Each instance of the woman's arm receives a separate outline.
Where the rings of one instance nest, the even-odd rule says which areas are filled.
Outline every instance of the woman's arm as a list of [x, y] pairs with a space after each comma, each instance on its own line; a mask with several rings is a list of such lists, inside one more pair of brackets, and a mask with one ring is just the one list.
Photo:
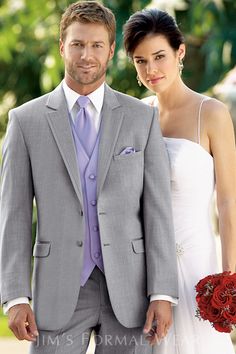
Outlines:
[[217, 200], [217, 204], [219, 215], [219, 230], [221, 238], [222, 252], [222, 266], [224, 271], [232, 270], [231, 271], [236, 272], [236, 155], [234, 131], [231, 117], [226, 106], [217, 100], [213, 99], [206, 102], [206, 108], [204, 113], [207, 133], [210, 143], [210, 149], [214, 159], [216, 183]]

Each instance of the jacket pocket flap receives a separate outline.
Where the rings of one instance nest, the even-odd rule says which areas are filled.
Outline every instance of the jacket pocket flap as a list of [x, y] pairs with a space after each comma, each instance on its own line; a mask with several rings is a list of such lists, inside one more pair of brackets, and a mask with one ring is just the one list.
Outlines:
[[133, 240], [132, 243], [132, 247], [134, 252], [137, 253], [144, 253], [145, 251], [144, 240], [142, 239], [136, 239], [138, 240]]
[[33, 256], [36, 257], [46, 257], [48, 256], [50, 252], [51, 244], [49, 243], [35, 243], [33, 250]]

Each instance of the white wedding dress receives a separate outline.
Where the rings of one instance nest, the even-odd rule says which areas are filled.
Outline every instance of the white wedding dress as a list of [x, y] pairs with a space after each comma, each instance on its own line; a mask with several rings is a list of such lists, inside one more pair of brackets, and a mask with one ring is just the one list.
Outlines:
[[200, 321], [195, 316], [196, 309], [195, 290], [195, 286], [199, 280], [207, 275], [219, 272], [217, 264], [215, 237], [212, 229], [211, 220], [211, 209], [215, 182], [214, 179], [214, 162], [213, 158], [200, 144], [200, 126], [201, 106], [206, 97], [202, 102], [199, 109], [198, 128], [198, 135], [197, 142], [179, 138], [164, 138], [170, 161], [171, 169], [171, 177], [173, 212], [176, 243], [179, 289], [179, 302], [178, 306], [173, 307], [173, 324], [169, 331], [167, 336], [161, 343], [153, 348], [153, 354], [235, 354], [229, 334], [221, 333], [213, 329], [208, 321]]

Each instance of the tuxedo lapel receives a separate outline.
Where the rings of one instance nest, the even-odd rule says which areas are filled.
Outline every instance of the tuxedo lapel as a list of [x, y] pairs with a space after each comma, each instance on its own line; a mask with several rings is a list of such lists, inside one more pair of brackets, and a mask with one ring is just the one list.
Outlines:
[[47, 118], [53, 135], [57, 144], [59, 150], [66, 166], [77, 196], [79, 199], [82, 206], [83, 202], [81, 187], [80, 177], [78, 169], [76, 154], [71, 128], [69, 120], [67, 106], [63, 90], [62, 85], [59, 85], [50, 95], [47, 104], [49, 110], [47, 114]]
[[106, 85], [105, 87], [104, 102], [101, 114], [102, 115], [100, 139], [98, 158], [98, 170], [97, 191], [97, 195], [99, 195], [106, 177], [111, 160], [120, 129], [123, 119], [123, 111], [121, 106], [114, 92], [110, 87]]

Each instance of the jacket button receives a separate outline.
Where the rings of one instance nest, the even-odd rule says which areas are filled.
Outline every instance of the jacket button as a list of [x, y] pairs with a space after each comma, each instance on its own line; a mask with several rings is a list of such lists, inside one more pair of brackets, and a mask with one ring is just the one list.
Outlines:
[[80, 213], [81, 216], [83, 216], [83, 210], [81, 210]]
[[77, 241], [76, 243], [78, 247], [82, 247], [83, 245], [83, 241]]

